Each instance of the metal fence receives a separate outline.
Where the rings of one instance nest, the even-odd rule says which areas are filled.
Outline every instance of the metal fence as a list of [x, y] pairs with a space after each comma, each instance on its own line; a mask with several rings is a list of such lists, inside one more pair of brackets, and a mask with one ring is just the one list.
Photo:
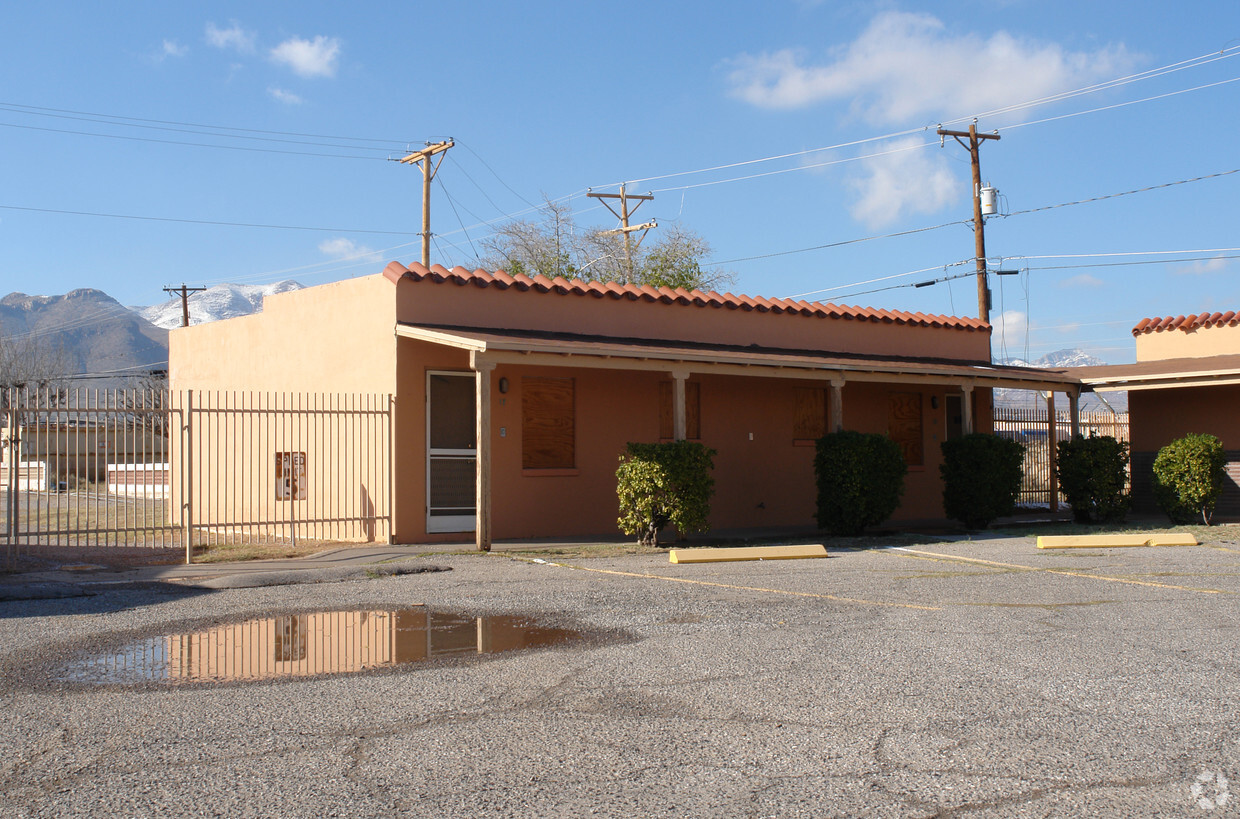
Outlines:
[[[1019, 504], [1031, 506], [1044, 505], [1056, 507], [1064, 501], [1053, 475], [1053, 444], [1071, 437], [1071, 418], [1068, 411], [1057, 411], [1053, 430], [1046, 408], [996, 407], [994, 411], [994, 432], [1000, 436], [1019, 441], [1025, 445], [1024, 474], [1019, 499]], [[1093, 435], [1114, 437], [1121, 441], [1129, 441], [1129, 413], [1092, 412], [1079, 414], [1079, 433], [1086, 437]], [[1052, 499], [1052, 487], [1056, 489]]]
[[391, 535], [392, 403], [390, 395], [346, 395], [137, 390], [5, 390], [0, 453], [0, 538], [8, 559], [66, 548], [88, 551], [130, 549], [178, 550], [190, 561], [196, 549], [235, 542], [370, 541], [387, 539]]

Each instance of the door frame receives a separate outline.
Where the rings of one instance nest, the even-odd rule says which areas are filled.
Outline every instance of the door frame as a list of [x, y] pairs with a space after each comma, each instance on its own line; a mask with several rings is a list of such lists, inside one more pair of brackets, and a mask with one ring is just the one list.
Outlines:
[[476, 501], [469, 514], [445, 515], [432, 516], [431, 491], [431, 462], [433, 457], [448, 460], [472, 460], [476, 466], [477, 452], [477, 440], [473, 449], [431, 448], [431, 404], [432, 400], [431, 379], [435, 376], [444, 376], [466, 378], [470, 379], [471, 386], [476, 389], [473, 371], [426, 370], [426, 383], [425, 477], [426, 485], [425, 499], [426, 517], [426, 530], [427, 534], [473, 532], [476, 528]]

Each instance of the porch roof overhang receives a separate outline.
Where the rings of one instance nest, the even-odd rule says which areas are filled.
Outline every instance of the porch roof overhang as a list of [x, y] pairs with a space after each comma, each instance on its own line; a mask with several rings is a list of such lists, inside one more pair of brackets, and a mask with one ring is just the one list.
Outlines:
[[843, 382], [910, 382], [1078, 393], [1081, 382], [1065, 372], [936, 358], [909, 356], [876, 357], [829, 351], [718, 344], [673, 340], [625, 338], [534, 331], [397, 323], [396, 336], [469, 351], [475, 359], [494, 363], [636, 370], [686, 370], [703, 373]]
[[1207, 357], [1167, 359], [1139, 362], [1133, 364], [1067, 368], [1060, 372], [1078, 379], [1085, 390], [1096, 392], [1131, 391], [1240, 384], [1240, 353]]

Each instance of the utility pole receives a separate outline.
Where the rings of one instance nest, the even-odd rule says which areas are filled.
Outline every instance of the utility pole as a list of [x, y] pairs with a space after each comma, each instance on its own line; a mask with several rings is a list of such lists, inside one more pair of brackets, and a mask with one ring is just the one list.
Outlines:
[[[975, 246], [979, 311], [979, 318], [989, 324], [989, 315], [990, 301], [987, 277], [984, 235], [984, 224], [981, 208], [981, 179], [979, 150], [980, 140], [990, 139], [999, 140], [999, 134], [978, 134], [975, 120], [966, 132], [938, 129], [937, 133], [940, 137], [951, 136], [970, 152], [974, 193], [974, 212]], [[963, 139], [968, 138], [967, 144]]]
[[[630, 225], [630, 218], [641, 204], [654, 198], [652, 194], [642, 195], [627, 194], [625, 184], [621, 184], [618, 194], [607, 194], [588, 191], [587, 196], [598, 199], [615, 215], [621, 220], [621, 228], [604, 232], [604, 234], [621, 233], [624, 241], [626, 280], [631, 281], [633, 277], [633, 268], [632, 251], [639, 247], [647, 232], [658, 225], [655, 221], [633, 226]], [[619, 212], [606, 200], [618, 198], [620, 206]], [[634, 246], [630, 235], [636, 231], [643, 231]], [[630, 211], [628, 203], [631, 199], [637, 202]]]
[[179, 295], [182, 302], [182, 327], [188, 327], [190, 324], [188, 302], [189, 293], [204, 291], [206, 287], [188, 287], [183, 282], [179, 287], [167, 286], [163, 288], [164, 292], [174, 295]]
[[[422, 163], [423, 177], [422, 208], [422, 265], [429, 268], [430, 264], [430, 243], [431, 239], [430, 224], [430, 184], [443, 160], [446, 151], [454, 146], [454, 141], [450, 139], [443, 142], [428, 144], [426, 148], [411, 153], [397, 161], [403, 164], [415, 164]], [[433, 167], [431, 160], [436, 154], [443, 154]]]

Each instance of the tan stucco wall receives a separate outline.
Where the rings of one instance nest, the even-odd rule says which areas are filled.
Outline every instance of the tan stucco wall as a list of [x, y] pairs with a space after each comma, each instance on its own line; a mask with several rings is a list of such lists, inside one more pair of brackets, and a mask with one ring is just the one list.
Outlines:
[[1240, 353], [1240, 325], [1234, 326], [1217, 326], [1186, 331], [1178, 329], [1149, 333], [1142, 333], [1136, 336], [1136, 358], [1137, 362], [1166, 359], [1204, 357]]
[[815, 349], [883, 355], [910, 355], [990, 362], [990, 332], [914, 326], [852, 319], [833, 319], [792, 314], [694, 306], [550, 293], [404, 279], [399, 282], [397, 314], [400, 321], [409, 323], [569, 332], [594, 335]]
[[[375, 511], [374, 498], [387, 492], [388, 475], [374, 453], [351, 451], [325, 431], [334, 423], [323, 417], [304, 419], [291, 427], [280, 414], [210, 413], [209, 407], [273, 408], [289, 393], [329, 396], [366, 394], [366, 398], [349, 406], [379, 408], [396, 389], [395, 314], [391, 282], [372, 276], [266, 297], [262, 314], [172, 330], [169, 341], [169, 381], [173, 391], [199, 391], [194, 405], [199, 426], [192, 449], [194, 523], [203, 527], [201, 538], [240, 532], [238, 526], [210, 527], [246, 521], [332, 519]], [[275, 452], [305, 452], [309, 461], [307, 498], [294, 504], [276, 499]], [[297, 528], [300, 537], [360, 540], [387, 539], [386, 528], [372, 524], [301, 524]], [[300, 409], [340, 407], [338, 398], [320, 398], [282, 404]], [[386, 433], [385, 423], [361, 420], [365, 430], [359, 437], [374, 441]], [[249, 536], [289, 537], [292, 531], [285, 525], [246, 531]], [[174, 482], [171, 508], [180, 523], [181, 488]], [[171, 458], [183, 460], [180, 438], [173, 435]]]
[[394, 336], [395, 312], [391, 283], [381, 276], [367, 276], [266, 297], [263, 313], [172, 330], [169, 335], [169, 377], [171, 389], [205, 389], [395, 393], [396, 369]]

